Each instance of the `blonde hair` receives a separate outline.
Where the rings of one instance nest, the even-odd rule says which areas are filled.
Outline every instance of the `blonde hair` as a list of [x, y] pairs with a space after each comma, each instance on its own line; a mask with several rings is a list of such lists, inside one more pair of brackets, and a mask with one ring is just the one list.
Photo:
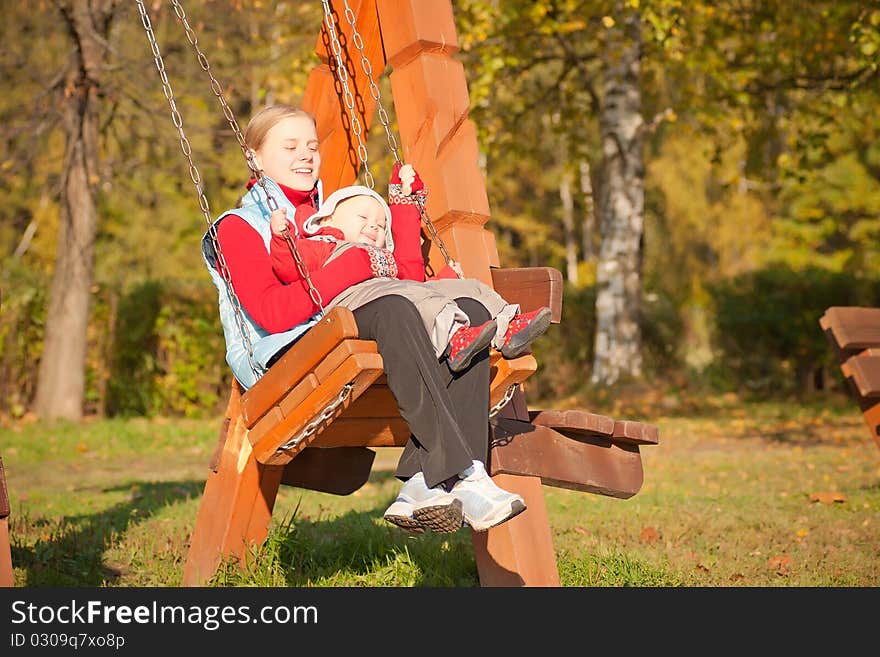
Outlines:
[[290, 105], [278, 104], [265, 107], [254, 115], [249, 122], [245, 131], [244, 138], [246, 145], [251, 149], [255, 151], [259, 150], [265, 140], [268, 133], [272, 128], [285, 118], [303, 117], [308, 119], [316, 126], [316, 119], [312, 114], [300, 108]]

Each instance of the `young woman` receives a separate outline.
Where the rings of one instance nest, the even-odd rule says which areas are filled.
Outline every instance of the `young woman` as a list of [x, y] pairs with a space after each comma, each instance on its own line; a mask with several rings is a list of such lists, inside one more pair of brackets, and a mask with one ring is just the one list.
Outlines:
[[[489, 372], [487, 347], [462, 372], [454, 372], [436, 358], [433, 346], [424, 329], [419, 312], [411, 301], [396, 294], [373, 300], [353, 311], [361, 338], [375, 340], [383, 359], [388, 386], [412, 432], [395, 473], [405, 483], [384, 516], [387, 521], [409, 530], [455, 531], [465, 524], [480, 532], [509, 519], [526, 509], [522, 497], [499, 488], [488, 475], [484, 465], [488, 456]], [[206, 263], [219, 294], [220, 313], [227, 345], [227, 361], [242, 387], [249, 388], [288, 347], [319, 319], [319, 310], [304, 285], [282, 283], [273, 271], [269, 248], [271, 237], [268, 193], [292, 217], [303, 203], [320, 208], [318, 136], [313, 116], [295, 107], [276, 105], [263, 109], [251, 119], [244, 137], [264, 175], [265, 187], [252, 180], [240, 206], [223, 213], [201, 240]], [[310, 275], [312, 283], [323, 299], [332, 299], [349, 286], [376, 276], [366, 249], [349, 249]], [[241, 310], [257, 371], [252, 367], [248, 347], [241, 334], [211, 235], [214, 230]], [[475, 300], [462, 298], [455, 300], [475, 326], [490, 320], [488, 311]]]

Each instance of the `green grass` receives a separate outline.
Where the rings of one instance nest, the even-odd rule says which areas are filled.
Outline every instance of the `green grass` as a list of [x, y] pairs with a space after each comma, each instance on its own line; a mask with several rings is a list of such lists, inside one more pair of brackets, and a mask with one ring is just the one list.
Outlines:
[[[772, 586], [801, 587], [878, 586], [880, 579], [880, 453], [854, 403], [841, 396], [803, 403], [743, 403], [731, 398], [703, 399], [698, 413], [686, 404], [644, 405], [642, 413], [608, 413], [653, 422], [660, 427], [660, 445], [643, 447], [644, 485], [628, 501], [544, 486], [562, 585], [571, 587]], [[9, 525], [17, 586], [178, 586], [220, 420], [113, 420], [92, 420], [82, 424], [21, 422], [0, 427], [0, 455], [4, 458], [12, 507]], [[227, 563], [211, 583], [217, 586], [317, 586], [471, 587], [479, 585], [469, 533], [411, 536], [384, 522], [380, 515], [396, 494], [398, 483], [391, 472], [396, 452], [382, 449], [367, 485], [346, 497], [281, 487], [268, 538], [240, 568]], [[810, 501], [820, 493], [834, 493], [840, 501]], [[678, 415], [663, 415], [665, 407], [676, 407]]]

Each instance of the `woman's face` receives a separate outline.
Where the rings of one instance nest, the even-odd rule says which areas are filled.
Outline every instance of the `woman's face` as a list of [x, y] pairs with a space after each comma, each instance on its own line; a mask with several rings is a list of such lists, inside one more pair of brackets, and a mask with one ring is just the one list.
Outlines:
[[261, 146], [256, 151], [258, 165], [268, 177], [283, 185], [299, 191], [310, 191], [314, 186], [319, 176], [320, 156], [316, 129], [313, 123], [307, 116], [285, 117], [269, 130]]

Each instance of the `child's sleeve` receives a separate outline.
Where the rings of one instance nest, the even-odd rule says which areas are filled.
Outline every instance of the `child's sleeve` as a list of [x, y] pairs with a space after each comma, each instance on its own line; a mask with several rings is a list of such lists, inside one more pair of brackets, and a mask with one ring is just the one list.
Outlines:
[[270, 253], [273, 271], [280, 280], [285, 283], [290, 283], [301, 278], [295, 264], [295, 262], [287, 242], [283, 235], [273, 234], [270, 243]]
[[419, 208], [417, 202], [424, 203], [427, 197], [426, 187], [417, 174], [412, 186], [413, 193], [407, 197], [402, 194], [399, 170], [401, 165], [397, 163], [394, 168], [389, 186], [389, 205], [392, 216], [392, 233], [394, 241], [394, 249], [393, 253], [398, 269], [398, 278], [403, 279], [421, 281], [425, 281], [425, 265], [421, 249], [421, 222]]

